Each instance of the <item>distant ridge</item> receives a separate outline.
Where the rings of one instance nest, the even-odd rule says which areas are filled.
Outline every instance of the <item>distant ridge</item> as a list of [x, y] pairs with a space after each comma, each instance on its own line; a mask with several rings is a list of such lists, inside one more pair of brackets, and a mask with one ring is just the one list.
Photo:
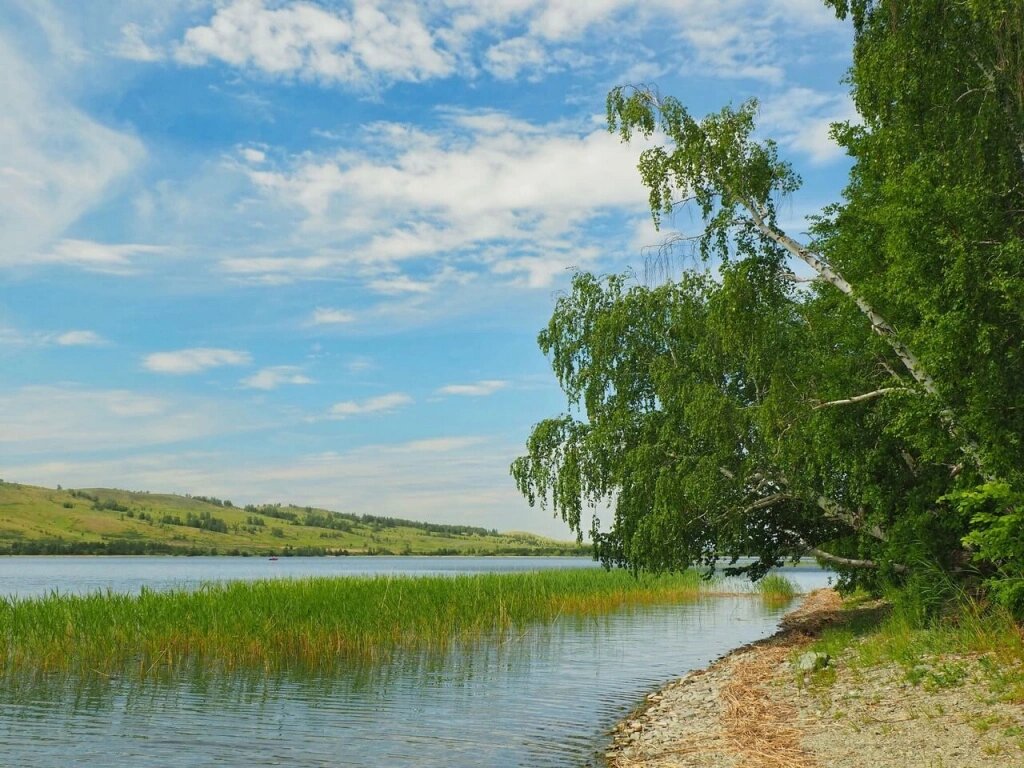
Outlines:
[[142, 492], [103, 488], [55, 489], [0, 481], [0, 554], [104, 554], [285, 555], [581, 555], [590, 553], [588, 548], [523, 532], [503, 533], [474, 526], [439, 524], [382, 516], [350, 514], [312, 507], [281, 504], [235, 506], [231, 501], [213, 497]]

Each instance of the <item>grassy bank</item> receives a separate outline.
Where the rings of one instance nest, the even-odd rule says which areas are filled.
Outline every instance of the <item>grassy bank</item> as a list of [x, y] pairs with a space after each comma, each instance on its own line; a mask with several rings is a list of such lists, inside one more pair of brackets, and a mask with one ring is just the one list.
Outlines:
[[429, 523], [365, 514], [345, 513], [307, 506], [268, 504], [237, 506], [225, 499], [104, 489], [53, 489], [0, 481], [0, 555], [37, 554], [139, 555], [150, 554], [213, 555], [328, 555], [353, 554], [484, 555], [556, 555], [589, 554], [589, 548], [521, 532], [504, 533], [473, 526]]
[[[894, 664], [898, 666], [906, 683], [931, 689], [958, 688], [971, 676], [983, 679], [994, 699], [1024, 705], [1024, 628], [1007, 609], [944, 585], [939, 589], [927, 589], [918, 584], [911, 584], [901, 590], [891, 590], [883, 601], [856, 594], [845, 599], [843, 615], [836, 626], [825, 629], [812, 649], [842, 659], [845, 666], [862, 671]], [[835, 680], [835, 666], [830, 666], [815, 674], [810, 683], [826, 688]]]
[[627, 573], [598, 570], [571, 570], [518, 574], [492, 574], [454, 577], [393, 577], [284, 580], [213, 585], [194, 592], [146, 592], [138, 596], [114, 595], [60, 596], [0, 602], [4, 673], [28, 670], [114, 673], [133, 669], [141, 672], [192, 665], [217, 670], [244, 668], [328, 667], [346, 658], [383, 656], [398, 649], [441, 649], [451, 644], [519, 630], [535, 622], [548, 622], [560, 615], [596, 615], [623, 605], [697, 600], [710, 586], [694, 573], [634, 578]]

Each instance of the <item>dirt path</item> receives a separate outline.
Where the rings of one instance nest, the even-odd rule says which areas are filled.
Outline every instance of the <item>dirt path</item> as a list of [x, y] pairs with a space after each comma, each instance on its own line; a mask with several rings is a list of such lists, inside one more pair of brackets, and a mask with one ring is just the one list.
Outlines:
[[650, 695], [645, 706], [616, 728], [607, 758], [611, 768], [1024, 768], [1024, 706], [996, 702], [975, 658], [922, 659], [923, 669], [956, 670], [956, 685], [932, 687], [908, 683], [905, 669], [892, 664], [861, 668], [835, 659], [826, 685], [809, 685], [794, 668], [791, 661], [827, 625], [840, 619], [840, 599], [829, 589], [811, 594], [800, 608], [786, 616], [779, 634], [736, 651], [703, 670], [698, 670]]

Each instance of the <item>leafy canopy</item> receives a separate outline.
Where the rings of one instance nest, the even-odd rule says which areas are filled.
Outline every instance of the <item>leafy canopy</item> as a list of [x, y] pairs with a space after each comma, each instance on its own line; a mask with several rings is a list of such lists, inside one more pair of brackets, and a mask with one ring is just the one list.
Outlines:
[[[1016, 541], [1024, 449], [1024, 7], [1013, 2], [831, 0], [838, 16], [852, 18], [856, 34], [850, 86], [861, 121], [833, 126], [833, 134], [854, 161], [845, 195], [816, 221], [810, 242], [799, 242], [778, 227], [777, 201], [798, 191], [800, 181], [772, 141], [757, 139], [755, 101], [697, 119], [676, 99], [648, 90], [616, 88], [608, 95], [608, 126], [622, 136], [664, 134], [667, 144], [644, 151], [638, 165], [655, 221], [684, 205], [697, 208], [705, 226], [692, 240], [707, 269], [687, 271], [665, 285], [642, 285], [625, 276], [578, 275], [538, 340], [568, 398], [568, 412], [538, 424], [511, 472], [530, 503], [550, 504], [580, 535], [589, 524], [597, 554], [605, 563], [640, 569], [675, 569], [725, 556], [755, 555], [754, 577], [788, 557], [813, 553], [866, 586], [927, 561], [962, 575], [967, 568], [997, 581], [1024, 576], [1024, 541]], [[605, 506], [612, 516], [602, 527], [597, 513]]]

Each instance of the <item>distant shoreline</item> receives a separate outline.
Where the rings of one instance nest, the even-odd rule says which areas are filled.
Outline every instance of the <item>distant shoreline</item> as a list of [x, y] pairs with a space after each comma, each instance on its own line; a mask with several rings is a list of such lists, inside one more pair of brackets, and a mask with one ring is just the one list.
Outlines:
[[235, 505], [230, 500], [204, 496], [154, 493], [105, 488], [55, 489], [3, 481], [0, 485], [0, 555], [66, 555], [253, 556], [257, 557], [417, 555], [426, 556], [582, 556], [591, 554], [591, 547], [520, 531], [501, 532], [477, 525], [419, 521], [385, 515], [336, 511], [309, 506], [276, 503]]
[[284, 558], [310, 557], [323, 558], [335, 557], [352, 558], [412, 558], [423, 557], [453, 559], [462, 558], [495, 558], [499, 557], [528, 558], [533, 557], [578, 559], [591, 557], [590, 551], [538, 550], [520, 551], [491, 551], [472, 554], [466, 553], [412, 552], [411, 553], [377, 552], [334, 552], [312, 553], [289, 551], [245, 552], [221, 552], [189, 551], [150, 552], [137, 553], [129, 552], [18, 552], [0, 551], [0, 557], [80, 557], [84, 558], [123, 557], [216, 557], [267, 558], [271, 557]]

